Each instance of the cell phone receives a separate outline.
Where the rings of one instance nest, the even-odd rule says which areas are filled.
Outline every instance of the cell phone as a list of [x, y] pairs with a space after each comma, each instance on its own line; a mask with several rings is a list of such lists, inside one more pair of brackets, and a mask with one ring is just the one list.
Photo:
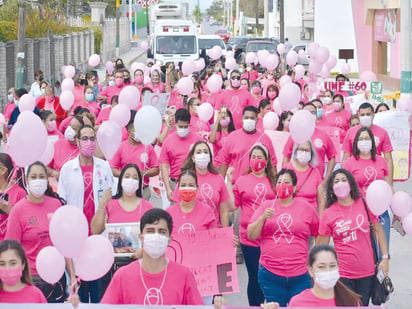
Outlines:
[[405, 230], [403, 228], [401, 223], [398, 219], [394, 219], [393, 224], [392, 222], [392, 226], [401, 236], [405, 236], [406, 234]]
[[382, 283], [385, 278], [385, 275], [382, 269], [379, 269], [376, 275], [378, 280], [379, 280], [380, 283]]

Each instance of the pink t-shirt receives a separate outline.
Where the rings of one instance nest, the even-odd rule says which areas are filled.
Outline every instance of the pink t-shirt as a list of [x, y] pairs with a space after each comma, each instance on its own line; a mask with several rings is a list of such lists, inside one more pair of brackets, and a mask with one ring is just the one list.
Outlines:
[[[377, 153], [379, 156], [383, 153], [389, 153], [393, 151], [393, 150], [389, 136], [386, 130], [376, 125], [372, 125], [370, 128], [374, 136]], [[355, 138], [358, 131], [362, 126], [358, 125], [354, 127], [351, 127], [347, 132], [344, 140], [342, 148], [345, 153], [352, 154], [352, 149]]]
[[80, 165], [82, 173], [84, 185], [84, 201], [83, 212], [87, 219], [89, 227], [89, 232], [91, 231], [90, 226], [95, 213], [94, 197], [93, 192], [93, 165], [83, 166], [85, 165]]
[[3, 289], [0, 290], [0, 303], [47, 303], [47, 301], [41, 290], [35, 286], [26, 284], [21, 290], [13, 292], [6, 291]]
[[167, 270], [155, 274], [149, 273], [142, 269], [139, 260], [131, 263], [118, 269], [114, 275], [101, 301], [102, 304], [129, 304], [152, 305], [204, 305], [203, 300], [197, 288], [197, 285], [194, 277], [190, 270], [184, 266], [171, 261], [168, 261]]
[[251, 219], [250, 223], [254, 222], [264, 213], [266, 208], [274, 208], [273, 217], [266, 220], [263, 226], [260, 238], [261, 244], [261, 249], [260, 264], [269, 271], [276, 275], [289, 278], [302, 275], [307, 272], [307, 263], [309, 251], [309, 236], [317, 236], [319, 225], [319, 217], [315, 210], [304, 199], [296, 198], [290, 206], [285, 207], [280, 205], [278, 201], [270, 200], [263, 203], [255, 212]]
[[176, 132], [171, 132], [166, 138], [163, 144], [160, 155], [159, 162], [162, 163], [166, 163], [170, 165], [170, 178], [178, 179], [180, 173], [180, 169], [189, 152], [192, 145], [198, 141], [201, 140], [199, 136], [192, 132], [189, 132], [188, 136], [184, 138], [179, 137]]
[[5, 117], [5, 118], [7, 122], [10, 118], [12, 113], [16, 107], [15, 103], [13, 102], [9, 102], [9, 104], [8, 102], [4, 108], [4, 112], [3, 113]]
[[162, 82], [159, 83], [155, 85], [151, 83], [149, 83], [146, 85], [145, 86], [150, 88], [153, 92], [154, 93], [161, 93], [165, 92], [165, 84]]
[[262, 88], [262, 92], [265, 96], [266, 95], [267, 89], [269, 86], [273, 85], [277, 84], [276, 83], [275, 79], [271, 79], [263, 78], [260, 80]]
[[307, 289], [292, 297], [288, 305], [290, 307], [307, 307], [307, 308], [311, 307], [315, 308], [322, 307], [328, 307], [332, 308], [337, 306], [336, 301], [334, 297], [329, 299], [323, 299], [316, 296], [312, 291], [312, 289]]
[[104, 88], [100, 93], [101, 96], [103, 96], [107, 97], [107, 104], [111, 104], [111, 101], [113, 96], [117, 96], [119, 95], [121, 91], [125, 86], [123, 85], [119, 87], [115, 85], [111, 85]]
[[[145, 146], [144, 144], [140, 143], [135, 146], [131, 145], [128, 140], [122, 142], [122, 143], [110, 162], [110, 166], [117, 169], [122, 170], [124, 166], [130, 163], [136, 164], [142, 173], [150, 168], [159, 167], [159, 161], [157, 156], [152, 145]], [[147, 186], [149, 183], [149, 177], [144, 177], [144, 186]]]
[[242, 116], [244, 108], [249, 105], [254, 106], [254, 100], [252, 96], [249, 91], [245, 89], [241, 89], [235, 90], [228, 88], [223, 91], [218, 98], [215, 106], [215, 110], [221, 110], [221, 106], [226, 105], [227, 109], [231, 111], [233, 120], [234, 120], [234, 125], [236, 129], [242, 128]]
[[[206, 174], [202, 174], [196, 173], [197, 177], [198, 185], [198, 190], [196, 198], [196, 204], [202, 204], [210, 208], [214, 214], [216, 218], [217, 222], [220, 222], [220, 204], [229, 200], [230, 198], [226, 185], [223, 178], [220, 174], [213, 174], [208, 171]], [[173, 194], [173, 200], [177, 203], [181, 202], [179, 195], [179, 189], [177, 185]]]
[[190, 128], [191, 132], [193, 132], [197, 134], [202, 140], [208, 141], [208, 138], [210, 134], [211, 130], [209, 123], [204, 121], [200, 120], [198, 116], [193, 114], [191, 115]]
[[257, 97], [256, 97], [252, 95], [254, 101], [254, 105], [252, 106], [256, 106], [254, 107], [259, 108], [260, 102], [265, 99], [265, 96], [261, 95]]
[[217, 222], [216, 218], [214, 214], [210, 208], [201, 204], [197, 203], [196, 204], [192, 211], [188, 213], [184, 213], [181, 208], [180, 203], [171, 206], [166, 210], [171, 216], [173, 220], [173, 226], [172, 235], [185, 234], [192, 233], [196, 233], [196, 231], [201, 231], [206, 230], [217, 227]]
[[341, 143], [343, 142], [345, 135], [347, 131], [350, 127], [350, 119], [352, 115], [351, 113], [345, 110], [339, 111], [341, 112], [335, 112], [337, 111], [333, 110], [331, 112], [326, 115], [322, 118], [324, 126], [328, 126], [340, 128], [339, 129]]
[[376, 160], [359, 158], [358, 160], [353, 156], [349, 157], [346, 161], [345, 159], [343, 167], [344, 168], [351, 172], [357, 182], [360, 189], [363, 195], [366, 196], [366, 191], [370, 184], [375, 180], [385, 180], [385, 177], [389, 175], [388, 166], [386, 160], [382, 157], [376, 154]]
[[32, 274], [34, 275], [38, 275], [35, 261], [40, 250], [47, 246], [53, 246], [49, 234], [49, 223], [52, 215], [61, 205], [60, 200], [45, 195], [43, 203], [34, 203], [25, 198], [23, 199], [14, 206], [10, 212], [5, 239], [14, 239], [20, 242], [24, 248], [28, 259]]
[[[311, 138], [311, 140], [317, 154], [318, 165], [316, 166], [323, 178], [325, 168], [325, 157], [329, 160], [335, 157], [336, 153], [335, 147], [332, 141], [328, 135], [323, 131], [315, 127], [315, 130]], [[285, 145], [283, 152], [284, 157], [292, 158], [293, 146], [294, 142], [291, 136], [290, 136]]]
[[235, 202], [235, 206], [241, 208], [241, 211], [239, 221], [239, 231], [240, 243], [248, 246], [259, 247], [260, 243], [259, 240], [249, 240], [247, 233], [247, 227], [253, 215], [263, 202], [274, 199], [276, 195], [268, 178], [266, 177], [258, 177], [251, 173], [239, 177], [236, 182], [233, 190]]
[[70, 123], [73, 118], [73, 116], [68, 116], [67, 118], [63, 119], [59, 126], [58, 127], [58, 128], [60, 132], [64, 133], [67, 128], [70, 124]]
[[[324, 236], [332, 237], [334, 242], [334, 246], [338, 256], [339, 268], [340, 275], [345, 278], [353, 279], [371, 276], [375, 273], [374, 259], [371, 242], [368, 218], [366, 211], [363, 204], [362, 199], [358, 198], [351, 206], [343, 206], [336, 202], [325, 210], [321, 218], [319, 230], [319, 235]], [[376, 224], [378, 220], [376, 216], [369, 212], [371, 218], [372, 224]]]
[[109, 120], [110, 113], [112, 109], [113, 108], [109, 105], [105, 106], [107, 107], [102, 108], [96, 120], [96, 125], [100, 125], [103, 121], [105, 121]]
[[79, 154], [79, 150], [77, 146], [72, 144], [68, 141], [65, 139], [58, 139], [54, 144], [54, 154], [53, 159], [49, 166], [58, 171], [60, 171], [62, 167], [66, 162], [75, 158]]
[[83, 100], [84, 101], [80, 101], [74, 104], [73, 105], [71, 109], [72, 112], [78, 107], [84, 108], [89, 110], [95, 117], [98, 117], [99, 114], [101, 109], [100, 105], [96, 102], [92, 101], [87, 103]]
[[[19, 185], [15, 183], [6, 191], [0, 193], [1, 198], [6, 198], [3, 196], [7, 195], [9, 204], [12, 207], [18, 202], [23, 199], [27, 196], [27, 192]], [[0, 241], [4, 239], [6, 234], [7, 226], [8, 219], [9, 215], [5, 213], [0, 213]]]
[[268, 149], [273, 166], [276, 166], [277, 160], [273, 145], [270, 139], [265, 133], [258, 130], [252, 134], [246, 133], [243, 129], [239, 129], [232, 132], [227, 138], [222, 150], [220, 151], [218, 160], [221, 164], [225, 164], [230, 167], [234, 167], [235, 169], [233, 173], [233, 182], [236, 182], [237, 178], [245, 172], [248, 168], [250, 163], [249, 158], [251, 150], [255, 144], [260, 143], [264, 145]]
[[171, 92], [170, 97], [168, 104], [168, 106], [175, 106], [177, 110], [181, 108], [183, 108], [183, 101], [184, 97], [180, 95], [179, 90], [178, 92], [177, 88], [173, 88]]
[[259, 74], [256, 70], [251, 70], [253, 71], [248, 71], [244, 72], [241, 76], [242, 80], [243, 78], [247, 78], [250, 82], [251, 83], [252, 83], [258, 78]]
[[107, 223], [123, 223], [136, 222], [140, 222], [141, 218], [145, 213], [147, 211], [153, 208], [153, 206], [150, 202], [140, 198], [140, 202], [136, 209], [132, 211], [128, 211], [123, 208], [120, 204], [118, 199], [111, 199], [108, 203], [106, 209], [107, 219]]
[[216, 134], [216, 138], [214, 143], [212, 144], [213, 148], [214, 158], [214, 165], [218, 167], [220, 166], [220, 162], [217, 159], [221, 150], [223, 147], [226, 141], [226, 140], [230, 133], [229, 132], [219, 131]]

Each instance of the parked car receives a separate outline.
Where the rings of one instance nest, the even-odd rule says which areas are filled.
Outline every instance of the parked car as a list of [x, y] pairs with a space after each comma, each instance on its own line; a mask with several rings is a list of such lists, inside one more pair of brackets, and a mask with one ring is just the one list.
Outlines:
[[243, 53], [246, 47], [247, 43], [250, 39], [250, 37], [246, 36], [234, 36], [236, 37], [231, 37], [227, 43], [227, 49], [229, 50], [233, 50], [235, 59], [239, 62], [238, 60], [240, 60], [239, 58]]
[[268, 39], [264, 40], [260, 39], [253, 39], [249, 41], [248, 40], [246, 47], [244, 51], [239, 58], [239, 62], [244, 62], [245, 57], [248, 52], [253, 52], [257, 53], [260, 50], [266, 50], [270, 53], [277, 53], [277, 46], [279, 43], [279, 41], [275, 40]]
[[218, 29], [215, 33], [215, 35], [217, 35], [221, 37], [224, 41], [225, 42], [227, 42], [228, 41], [230, 37], [230, 33], [226, 30], [228, 29]]
[[201, 57], [203, 57], [205, 60], [206, 65], [209, 64], [209, 59], [210, 58], [206, 57], [208, 50], [212, 48], [217, 45], [221, 47], [222, 49], [222, 56], [226, 56], [227, 50], [226, 45], [221, 37], [217, 35], [199, 35], [198, 38], [199, 53]]

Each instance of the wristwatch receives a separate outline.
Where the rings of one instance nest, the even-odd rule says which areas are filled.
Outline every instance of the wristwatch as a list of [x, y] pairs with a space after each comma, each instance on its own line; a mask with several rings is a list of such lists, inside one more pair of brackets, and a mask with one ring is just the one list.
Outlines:
[[386, 255], [382, 255], [382, 259], [388, 259], [388, 261], [391, 257], [390, 254], [384, 254]]

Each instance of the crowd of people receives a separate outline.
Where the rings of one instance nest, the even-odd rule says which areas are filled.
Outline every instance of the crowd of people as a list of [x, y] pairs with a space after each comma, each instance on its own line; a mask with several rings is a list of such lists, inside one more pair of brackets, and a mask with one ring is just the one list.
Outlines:
[[[54, 157], [47, 166], [38, 160], [24, 169], [14, 166], [13, 159], [6, 152], [0, 155], [0, 302], [65, 302], [70, 291], [72, 302], [116, 304], [185, 305], [212, 304], [213, 298], [200, 296], [193, 274], [185, 267], [167, 259], [165, 255], [171, 236], [234, 225], [238, 263], [245, 263], [248, 276], [247, 291], [248, 305], [272, 309], [279, 306], [306, 307], [369, 305], [375, 265], [368, 218], [370, 217], [379, 247], [379, 267], [387, 276], [389, 269], [389, 241], [390, 217], [387, 211], [378, 218], [370, 212], [365, 201], [365, 193], [373, 180], [382, 179], [392, 186], [393, 178], [392, 146], [387, 131], [373, 123], [374, 114], [390, 107], [381, 105], [377, 110], [365, 100], [355, 115], [349, 112], [344, 99], [348, 92], [319, 91], [316, 95], [309, 94], [305, 78], [296, 79], [292, 67], [288, 73], [283, 59], [279, 70], [264, 70], [254, 63], [241, 64], [238, 69], [226, 70], [221, 59], [214, 61], [202, 71], [191, 74], [194, 88], [190, 95], [181, 95], [176, 86], [183, 74], [175, 63], [168, 63], [163, 70], [150, 59], [133, 71], [129, 70], [121, 59], [116, 59], [114, 72], [101, 82], [96, 71], [78, 72], [74, 78], [74, 105], [67, 111], [59, 103], [60, 85], [50, 85], [41, 70], [37, 71], [30, 90], [10, 88], [4, 112], [6, 123], [3, 130], [4, 143], [19, 115], [19, 99], [28, 92], [37, 100], [34, 112], [40, 117], [54, 146]], [[73, 261], [66, 258], [66, 274], [55, 284], [46, 283], [38, 274], [35, 261], [40, 249], [52, 245], [49, 233], [49, 220], [55, 210], [65, 204], [80, 208], [87, 219], [90, 235], [104, 233], [106, 223], [140, 222], [139, 240], [143, 246], [130, 257], [116, 257], [112, 269], [102, 278], [92, 281], [77, 280]], [[140, 94], [139, 106], [130, 112], [129, 122], [122, 130], [122, 143], [113, 157], [108, 161], [98, 146], [96, 134], [119, 101], [119, 95], [125, 86], [135, 86]], [[134, 121], [146, 94], [170, 92], [170, 99], [159, 136], [148, 146], [136, 137]], [[278, 111], [279, 124], [275, 132], [289, 134], [289, 122], [298, 109], [307, 110], [317, 123], [312, 138], [298, 145], [290, 135], [283, 148], [274, 147], [273, 136], [262, 124], [267, 112]], [[274, 108], [281, 87], [278, 78], [287, 73], [301, 91], [301, 101], [295, 110], [279, 111]], [[214, 114], [208, 122], [199, 118], [199, 107], [204, 101], [214, 106]], [[222, 77], [224, 84], [219, 92], [211, 92], [206, 81], [214, 75]], [[332, 127], [338, 130], [343, 155], [337, 151], [326, 129]], [[152, 196], [161, 196], [164, 189], [163, 197], [170, 206], [163, 210], [152, 206]], [[160, 187], [151, 186], [150, 178], [159, 178]], [[222, 297], [214, 297], [215, 307], [222, 304]], [[341, 74], [335, 80], [344, 81], [348, 78]], [[214, 254], [212, 249], [204, 254]]]

